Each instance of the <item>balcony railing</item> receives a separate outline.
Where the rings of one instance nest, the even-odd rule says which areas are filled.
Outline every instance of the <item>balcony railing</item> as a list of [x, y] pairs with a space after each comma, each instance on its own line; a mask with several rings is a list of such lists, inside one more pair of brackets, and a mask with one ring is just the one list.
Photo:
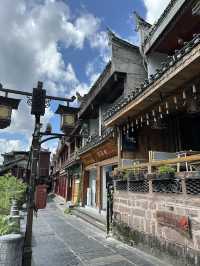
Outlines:
[[79, 154], [81, 154], [92, 148], [97, 146], [105, 141], [107, 138], [111, 136], [114, 132], [113, 128], [103, 128], [102, 131], [102, 135], [100, 136], [96, 134], [89, 136], [86, 143], [83, 147], [79, 149]]
[[117, 113], [123, 108], [131, 102], [135, 100], [138, 96], [145, 92], [150, 86], [154, 84], [154, 82], [161, 78], [167, 71], [179, 61], [186, 55], [192, 51], [194, 47], [196, 47], [199, 43], [200, 45], [200, 34], [194, 34], [192, 40], [188, 42], [186, 42], [184, 47], [180, 50], [176, 50], [174, 54], [173, 55], [168, 57], [166, 61], [161, 64], [163, 66], [159, 69], [157, 69], [156, 73], [150, 76], [150, 78], [145, 80], [140, 86], [140, 87], [133, 90], [128, 96], [123, 98], [118, 102], [118, 101], [110, 108], [105, 112], [104, 117], [104, 121], [108, 120]]
[[200, 195], [200, 172], [197, 173], [193, 172], [195, 173], [190, 173], [190, 175], [186, 175], [182, 177], [178, 176], [174, 178], [162, 179], [156, 179], [158, 178], [152, 179], [145, 178], [142, 180], [118, 180], [114, 182], [115, 186], [115, 191], [120, 191], [136, 193], [148, 193], [150, 192], [154, 194], [155, 193], [179, 194], [180, 196], [181, 194], [188, 195]]
[[79, 153], [78, 148], [77, 150], [70, 154], [70, 155], [67, 160], [67, 162], [66, 160], [63, 166], [64, 167], [68, 166], [70, 164], [75, 161], [79, 160]]
[[[133, 166], [120, 169], [116, 170], [115, 177], [120, 179], [115, 182], [115, 189], [119, 191], [126, 191], [146, 193], [150, 192], [153, 193], [168, 193], [190, 195], [200, 195], [200, 154], [195, 154], [187, 156], [174, 158], [163, 160], [155, 159], [151, 160], [147, 163], [138, 163], [133, 165]], [[151, 152], [150, 154], [154, 153], [156, 156], [156, 152]], [[195, 153], [190, 151], [189, 153]]]

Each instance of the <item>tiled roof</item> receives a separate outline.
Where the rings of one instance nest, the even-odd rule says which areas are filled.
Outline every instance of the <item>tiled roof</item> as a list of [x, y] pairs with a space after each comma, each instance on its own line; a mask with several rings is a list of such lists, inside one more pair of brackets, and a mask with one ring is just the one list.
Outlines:
[[83, 108], [86, 104], [88, 100], [90, 100], [91, 95], [95, 90], [104, 78], [106, 75], [108, 71], [110, 71], [112, 65], [111, 61], [109, 61], [102, 72], [98, 78], [92, 86], [89, 91], [84, 97], [84, 99], [82, 103], [81, 104], [80, 108]]
[[[100, 91], [103, 87], [104, 83], [112, 74], [112, 61], [110, 60], [107, 64], [102, 72], [90, 89], [88, 93], [83, 97], [80, 107], [79, 116], [84, 112], [94, 99], [98, 93], [97, 94], [94, 92], [98, 91], [99, 86], [100, 87]], [[109, 36], [111, 41], [119, 43], [121, 44], [132, 49], [139, 49], [138, 46], [136, 46], [120, 38], [113, 33], [114, 32], [109, 31]]]
[[108, 120], [120, 110], [127, 105], [132, 101], [133, 101], [150, 86], [157, 80], [168, 70], [175, 64], [183, 57], [187, 54], [196, 46], [200, 43], [200, 34], [195, 34], [192, 40], [184, 44], [186, 45], [181, 49], [175, 51], [174, 55], [168, 57], [168, 58], [167, 62], [163, 62], [162, 64], [162, 68], [158, 69], [157, 68], [156, 74], [152, 75], [149, 79], [147, 79], [142, 83], [140, 87], [135, 89], [133, 92], [126, 97], [122, 98], [110, 108], [104, 114], [104, 121]]
[[144, 40], [143, 44], [141, 45], [145, 46], [145, 45], [151, 38], [154, 33], [160, 25], [164, 20], [166, 17], [166, 16], [173, 7], [178, 0], [171, 0], [166, 8], [157, 21], [152, 27], [149, 32], [147, 36]]

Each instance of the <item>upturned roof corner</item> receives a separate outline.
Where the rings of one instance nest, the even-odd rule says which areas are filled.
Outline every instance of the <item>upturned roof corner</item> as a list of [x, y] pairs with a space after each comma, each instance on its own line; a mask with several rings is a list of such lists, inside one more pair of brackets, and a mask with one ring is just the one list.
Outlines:
[[107, 28], [107, 32], [109, 41], [109, 45], [112, 46], [112, 44], [117, 43], [118, 45], [122, 45], [122, 46], [127, 48], [128, 47], [136, 49], [138, 49], [138, 46], [135, 45], [123, 39], [118, 36], [109, 28]]
[[109, 42], [110, 45], [115, 37], [116, 39], [116, 36], [112, 30], [108, 27], [107, 28], [107, 34]]
[[138, 31], [139, 29], [148, 30], [152, 27], [152, 25], [146, 21], [135, 11], [133, 13], [135, 21], [136, 27], [136, 29], [134, 30]]

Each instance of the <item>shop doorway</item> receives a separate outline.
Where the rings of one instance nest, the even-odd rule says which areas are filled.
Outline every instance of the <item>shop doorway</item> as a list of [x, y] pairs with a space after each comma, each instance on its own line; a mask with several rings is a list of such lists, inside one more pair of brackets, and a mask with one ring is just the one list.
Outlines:
[[91, 200], [89, 200], [89, 204], [87, 205], [94, 207], [96, 207], [96, 177], [97, 173], [96, 169], [93, 169], [89, 171], [89, 183], [88, 198], [89, 196]]
[[185, 150], [200, 151], [200, 116], [199, 114], [197, 115], [189, 115], [181, 118], [180, 121], [180, 129], [182, 149]]

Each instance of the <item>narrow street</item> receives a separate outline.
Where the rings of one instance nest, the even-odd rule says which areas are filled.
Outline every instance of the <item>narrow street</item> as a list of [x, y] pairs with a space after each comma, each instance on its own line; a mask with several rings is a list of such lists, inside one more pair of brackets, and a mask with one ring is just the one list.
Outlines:
[[34, 219], [33, 253], [33, 266], [61, 266], [88, 265], [126, 266], [130, 265], [147, 266], [166, 266], [166, 264], [153, 257], [146, 254], [134, 248], [129, 247], [113, 239], [106, 239], [105, 234], [100, 230], [72, 215], [64, 215], [55, 202], [51, 201], [45, 210], [39, 211], [38, 218]]

